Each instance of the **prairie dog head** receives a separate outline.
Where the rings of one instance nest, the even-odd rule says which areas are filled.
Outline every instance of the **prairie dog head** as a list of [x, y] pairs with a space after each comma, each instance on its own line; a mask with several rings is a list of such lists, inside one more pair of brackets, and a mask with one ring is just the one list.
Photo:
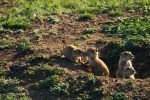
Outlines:
[[135, 57], [134, 56], [130, 51], [125, 51], [121, 53], [120, 56], [120, 60], [125, 60], [123, 61], [131, 60]]
[[130, 76], [135, 74], [136, 72], [134, 68], [132, 67], [125, 67], [123, 70], [123, 75], [125, 78], [129, 78]]
[[93, 47], [94, 48], [88, 48], [86, 52], [86, 55], [89, 57], [95, 58], [98, 57], [99, 54], [98, 49], [97, 49]]

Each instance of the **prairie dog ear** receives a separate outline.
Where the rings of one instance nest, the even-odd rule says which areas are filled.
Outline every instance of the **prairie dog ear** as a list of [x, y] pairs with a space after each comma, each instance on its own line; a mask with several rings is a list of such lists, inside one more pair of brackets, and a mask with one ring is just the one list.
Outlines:
[[124, 55], [121, 53], [120, 56], [121, 57]]
[[88, 50], [85, 48], [83, 48], [82, 51], [84, 51], [84, 52]]

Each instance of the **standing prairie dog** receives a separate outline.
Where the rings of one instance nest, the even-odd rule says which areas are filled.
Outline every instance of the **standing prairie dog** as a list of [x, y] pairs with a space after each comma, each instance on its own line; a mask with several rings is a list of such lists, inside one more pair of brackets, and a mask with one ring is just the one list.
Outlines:
[[109, 76], [109, 70], [106, 64], [100, 59], [99, 58], [99, 53], [97, 49], [95, 48], [88, 48], [86, 52], [86, 54], [88, 57], [88, 65], [86, 65], [90, 67], [92, 72], [96, 75], [100, 75]]
[[133, 69], [134, 69], [131, 61], [134, 57], [134, 55], [129, 51], [125, 51], [120, 54], [120, 58], [118, 63], [118, 67], [116, 73], [116, 78], [123, 78], [124, 76], [122, 75], [126, 73], [124, 73], [124, 68], [129, 67]]
[[127, 66], [127, 68], [126, 66], [123, 70], [123, 78], [127, 78], [135, 80], [133, 79], [135, 79], [134, 75], [136, 72], [134, 68], [134, 67]]
[[85, 52], [81, 49], [73, 45], [68, 45], [64, 47], [63, 52], [63, 53], [66, 59], [67, 58], [69, 60], [73, 61], [71, 62], [82, 63], [81, 57], [85, 55]]

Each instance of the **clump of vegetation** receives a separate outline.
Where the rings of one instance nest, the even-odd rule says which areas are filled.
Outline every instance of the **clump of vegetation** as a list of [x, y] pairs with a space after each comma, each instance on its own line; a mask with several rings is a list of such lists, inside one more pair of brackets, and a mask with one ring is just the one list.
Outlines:
[[0, 61], [0, 67], [2, 67], [8, 64], [6, 63], [8, 62], [3, 61]]
[[53, 68], [50, 66], [42, 64], [42, 65], [32, 67], [28, 69], [25, 73], [27, 74], [32, 78], [38, 79], [36, 78], [40, 79], [44, 79], [49, 76], [54, 75], [63, 75], [64, 74], [64, 70], [61, 68], [55, 67], [57, 68]]
[[126, 42], [122, 40], [118, 40], [120, 41], [113, 41], [107, 44], [104, 48], [102, 52], [102, 56], [106, 61], [107, 62], [111, 62], [112, 65], [113, 63], [113, 65], [117, 63], [121, 52], [123, 52], [125, 49], [125, 44]]
[[37, 83], [39, 84], [36, 84], [39, 89], [42, 90], [46, 91], [47, 92], [52, 95], [64, 95], [68, 94], [68, 84], [67, 83], [63, 83], [61, 80], [62, 80], [60, 76], [58, 75], [52, 75], [50, 76], [49, 76], [45, 79], [39, 82]]
[[0, 79], [0, 91], [1, 95], [0, 93], [0, 99], [6, 100], [19, 99], [29, 99], [29, 98], [28, 94], [27, 94], [25, 89], [21, 87], [19, 87], [16, 85], [20, 83], [20, 81], [16, 79], [6, 79], [2, 77]]
[[3, 100], [13, 100], [11, 99], [15, 100], [19, 99], [20, 100], [26, 100], [30, 99], [29, 96], [24, 93], [18, 93], [18, 94], [10, 92], [11, 93], [1, 94], [0, 95], [0, 99]]
[[16, 29], [25, 29], [29, 27], [30, 25], [30, 23], [28, 19], [24, 17], [8, 16], [10, 17], [8, 17], [3, 19], [1, 24], [0, 25], [1, 25], [5, 28]]
[[132, 51], [142, 51], [140, 50], [145, 51], [149, 51], [150, 49], [150, 38], [148, 37], [149, 38], [145, 38], [141, 36], [135, 36], [137, 37], [134, 36], [130, 38], [129, 38], [126, 43], [126, 48]]
[[120, 92], [118, 93], [112, 94], [112, 100], [127, 100], [127, 97], [125, 93]]
[[85, 40], [91, 36], [88, 34], [84, 34], [86, 35], [82, 35], [81, 34], [80, 39]]
[[79, 18], [79, 21], [85, 21], [93, 19], [92, 18], [92, 14], [86, 13], [82, 14]]
[[32, 38], [33, 41], [40, 41], [42, 38], [42, 36], [38, 33], [33, 33]]
[[50, 16], [48, 20], [50, 24], [51, 23], [54, 24], [58, 22], [59, 22], [59, 18], [56, 16]]
[[55, 31], [57, 30], [51, 29], [47, 32], [49, 36], [50, 35], [56, 35], [59, 34]]
[[5, 4], [7, 4], [11, 1], [9, 0], [1, 0], [0, 3]]
[[118, 8], [114, 8], [116, 9], [113, 9], [109, 11], [109, 15], [114, 16], [120, 16], [122, 14], [122, 10]]
[[82, 33], [85, 34], [90, 34], [95, 32], [95, 29], [91, 28], [88, 28], [84, 29]]
[[4, 38], [0, 40], [0, 50], [2, 50], [7, 49], [11, 47], [11, 41], [5, 38]]
[[33, 52], [32, 48], [32, 44], [29, 39], [25, 38], [23, 38], [18, 46], [17, 50], [18, 48], [18, 51], [19, 54], [24, 54]]
[[150, 21], [150, 17], [137, 17], [133, 18], [127, 18], [122, 20], [121, 19], [119, 23], [115, 24], [111, 24], [102, 26], [101, 29], [102, 32], [109, 32], [113, 34], [120, 34], [127, 38], [127, 37], [136, 36], [140, 36], [138, 35], [145, 37], [149, 37], [150, 33], [149, 29], [150, 25], [148, 24]]
[[73, 95], [74, 98], [83, 99], [91, 99], [102, 98], [105, 94], [105, 87], [104, 89], [103, 84], [101, 80], [96, 78], [97, 77], [94, 77], [80, 74], [82, 75], [79, 76], [75, 79], [69, 79], [70, 89], [71, 89], [70, 92], [71, 92], [70, 95]]
[[[63, 82], [63, 78], [62, 75], [64, 74], [64, 70], [61, 68], [53, 68], [47, 65], [41, 65], [43, 66], [38, 66], [30, 69], [26, 71], [26, 73], [36, 80], [34, 84], [33, 83], [32, 88], [38, 89], [42, 90], [45, 94], [47, 92], [48, 94], [55, 95], [67, 95], [68, 93], [68, 84]], [[43, 80], [40, 80], [41, 79]]]

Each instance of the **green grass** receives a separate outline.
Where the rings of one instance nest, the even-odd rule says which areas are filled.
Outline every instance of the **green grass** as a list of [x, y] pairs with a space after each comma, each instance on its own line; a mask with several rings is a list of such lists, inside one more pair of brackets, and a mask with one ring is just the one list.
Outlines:
[[149, 31], [150, 23], [149, 25], [150, 21], [150, 17], [146, 16], [148, 17], [136, 17], [132, 18], [132, 17], [120, 20], [120, 22], [116, 24], [112, 24], [104, 25], [101, 27], [101, 32], [108, 32], [112, 34], [120, 34], [124, 37], [127, 38], [133, 36], [140, 36], [138, 35], [145, 37], [149, 37], [150, 35], [150, 29]]
[[6, 63], [8, 62], [3, 61], [0, 61], [0, 67], [2, 67], [8, 64]]
[[30, 22], [26, 17], [16, 16], [10, 16], [4, 19], [2, 19], [2, 23], [0, 25], [2, 25], [3, 28], [18, 29], [24, 29], [29, 28], [30, 24]]
[[85, 13], [81, 15], [80, 14], [79, 21], [85, 21], [93, 19], [92, 18], [92, 14], [89, 13]]
[[93, 28], [87, 28], [83, 30], [82, 34], [91, 34], [95, 32], [97, 30]]
[[2, 50], [10, 48], [12, 46], [12, 42], [8, 39], [6, 39], [4, 38], [0, 40], [0, 50]]
[[[115, 0], [110, 0], [112, 1], [107, 0], [103, 1], [105, 0], [78, 0], [74, 1], [70, 0], [53, 0], [55, 1], [45, 0], [41, 1], [41, 0], [32, 1], [28, 0], [19, 0], [14, 4], [10, 4], [12, 3], [7, 0], [3, 0], [2, 3], [6, 1], [9, 4], [14, 6], [10, 6], [8, 10], [4, 9], [6, 8], [1, 8], [2, 13], [3, 13], [6, 15], [0, 18], [1, 25], [0, 23], [0, 25], [6, 28], [17, 29], [25, 29], [31, 26], [30, 25], [31, 20], [35, 18], [43, 15], [48, 15], [46, 16], [52, 15], [56, 15], [64, 13], [87, 13], [91, 14], [96, 13], [108, 13], [113, 16], [119, 16], [124, 11], [128, 11], [133, 10], [137, 12], [138, 13], [144, 13], [148, 14], [150, 10], [150, 4], [149, 0], [140, 0], [142, 1], [136, 0], [138, 1], [130, 0], [125, 1]], [[92, 19], [89, 16], [85, 18]]]
[[112, 100], [127, 100], [127, 97], [125, 93], [120, 92], [118, 93], [112, 94], [112, 98], [113, 96]]
[[19, 54], [24, 54], [29, 53], [33, 51], [32, 48], [32, 44], [28, 38], [22, 38], [22, 39], [19, 44], [17, 49]]
[[16, 79], [12, 79], [8, 78], [9, 79], [2, 77], [0, 77], [0, 99], [3, 100], [10, 100], [14, 99], [15, 100], [20, 99], [25, 100], [29, 100], [29, 96], [25, 89], [23, 87], [19, 87], [18, 85], [20, 82], [20, 81]]

